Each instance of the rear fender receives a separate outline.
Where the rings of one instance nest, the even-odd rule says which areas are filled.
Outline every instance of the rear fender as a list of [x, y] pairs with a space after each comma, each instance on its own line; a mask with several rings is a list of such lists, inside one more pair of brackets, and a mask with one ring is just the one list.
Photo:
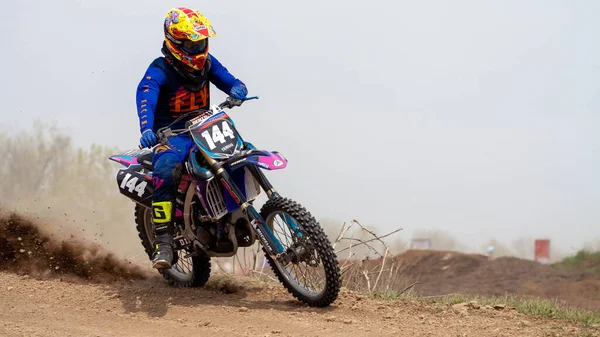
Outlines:
[[[145, 148], [140, 149], [131, 149], [120, 152], [112, 155], [108, 157], [108, 159], [116, 162], [126, 167], [139, 164], [149, 166], [147, 165], [151, 165], [152, 155], [152, 150]], [[144, 161], [145, 162], [140, 162], [140, 160]]]
[[113, 155], [108, 158], [108, 159], [116, 162], [123, 165], [123, 166], [128, 167], [135, 164], [139, 164], [139, 163], [136, 157], [129, 156], [125, 155]]
[[120, 193], [126, 196], [135, 202], [147, 207], [151, 207], [153, 191], [153, 185], [151, 177], [139, 171], [140, 167], [139, 165], [131, 165], [126, 168], [120, 169], [117, 173], [116, 177], [117, 183]]

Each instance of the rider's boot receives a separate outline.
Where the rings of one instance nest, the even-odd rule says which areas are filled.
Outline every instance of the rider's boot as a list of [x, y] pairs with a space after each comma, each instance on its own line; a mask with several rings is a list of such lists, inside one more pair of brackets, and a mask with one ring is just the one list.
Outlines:
[[152, 244], [153, 248], [152, 260], [153, 268], [159, 269], [164, 268], [171, 268], [173, 261], [174, 254], [173, 249], [173, 221], [172, 217], [173, 211], [173, 202], [169, 201], [152, 202], [153, 214], [153, 231], [155, 235], [155, 239]]

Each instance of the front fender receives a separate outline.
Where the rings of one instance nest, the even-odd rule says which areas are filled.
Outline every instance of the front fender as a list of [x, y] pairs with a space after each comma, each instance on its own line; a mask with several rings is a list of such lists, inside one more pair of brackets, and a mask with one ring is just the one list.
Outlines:
[[269, 153], [268, 151], [269, 155], [260, 155], [255, 158], [256, 162], [254, 163], [261, 167], [270, 170], [275, 170], [284, 169], [287, 165], [288, 162], [286, 158], [278, 152], [274, 151]]
[[264, 169], [271, 170], [277, 170], [284, 169], [287, 165], [288, 162], [286, 158], [277, 151], [253, 150], [252, 151], [241, 156], [233, 158], [228, 161], [227, 165], [230, 171], [231, 171], [249, 164], [253, 164]]

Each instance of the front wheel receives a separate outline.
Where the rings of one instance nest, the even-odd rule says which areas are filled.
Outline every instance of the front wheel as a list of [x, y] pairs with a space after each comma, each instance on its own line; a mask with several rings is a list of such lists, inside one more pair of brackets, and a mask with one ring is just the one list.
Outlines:
[[317, 307], [326, 307], [336, 300], [340, 286], [340, 272], [338, 260], [330, 242], [323, 230], [314, 217], [300, 204], [287, 198], [277, 197], [266, 202], [261, 209], [261, 215], [265, 220], [268, 226], [282, 245], [285, 251], [281, 258], [274, 259], [263, 249], [270, 266], [279, 280], [294, 297], [310, 306]]

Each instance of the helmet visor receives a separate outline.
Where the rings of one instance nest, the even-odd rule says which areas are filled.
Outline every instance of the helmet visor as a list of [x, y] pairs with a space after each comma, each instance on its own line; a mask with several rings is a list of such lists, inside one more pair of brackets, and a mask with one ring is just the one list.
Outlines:
[[202, 53], [206, 50], [207, 46], [207, 40], [209, 39], [204, 39], [197, 41], [193, 41], [187, 40], [183, 42], [180, 49], [189, 55], [194, 55]]

